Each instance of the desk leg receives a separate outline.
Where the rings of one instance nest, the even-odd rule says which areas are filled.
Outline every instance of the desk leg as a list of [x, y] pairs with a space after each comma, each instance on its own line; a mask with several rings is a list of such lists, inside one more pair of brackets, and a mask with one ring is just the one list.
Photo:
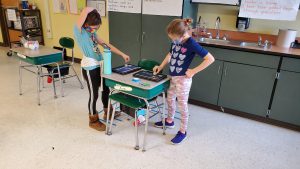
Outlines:
[[145, 98], [144, 100], [147, 106], [146, 121], [144, 135], [143, 147], [142, 151], [145, 152], [146, 150], [145, 146], [146, 148], [146, 140], [148, 127], [149, 117], [149, 112], [150, 114], [149, 108], [149, 104], [147, 100]]
[[111, 135], [111, 133], [109, 133], [109, 129], [110, 131], [109, 127], [109, 123], [108, 123], [110, 119], [109, 120], [110, 113], [110, 109], [111, 99], [109, 99], [108, 104], [107, 114], [106, 118], [107, 116], [106, 121], [106, 133], [107, 135]]
[[162, 115], [163, 129], [163, 135], [167, 134], [165, 133], [166, 129], [165, 122], [165, 104], [166, 106], [165, 102], [166, 98], [165, 97], [165, 92], [163, 92], [163, 106]]
[[135, 150], [139, 150], [139, 141], [138, 130], [137, 117], [137, 110], [135, 110], [135, 121], [134, 121], [136, 133], [136, 143]]
[[39, 106], [40, 104], [40, 68], [41, 70], [40, 66], [37, 66], [37, 100]]
[[22, 61], [20, 61], [19, 64], [19, 95], [22, 95]]

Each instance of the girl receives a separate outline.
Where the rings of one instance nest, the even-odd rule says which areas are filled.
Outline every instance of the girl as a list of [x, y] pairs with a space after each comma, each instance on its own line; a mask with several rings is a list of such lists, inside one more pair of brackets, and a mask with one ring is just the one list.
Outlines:
[[[176, 107], [176, 96], [178, 101], [178, 107], [181, 114], [181, 122], [180, 129], [175, 137], [170, 141], [174, 144], [178, 144], [182, 142], [187, 136], [187, 129], [189, 113], [188, 112], [188, 99], [191, 86], [192, 82], [192, 77], [197, 73], [203, 70], [207, 67], [214, 62], [214, 57], [205, 49], [196, 42], [188, 33], [189, 25], [192, 21], [191, 19], [175, 19], [168, 25], [167, 29], [167, 33], [170, 39], [173, 41], [169, 52], [166, 56], [161, 65], [153, 68], [153, 71], [155, 74], [159, 72], [164, 68], [167, 63], [169, 63], [169, 71], [171, 78], [171, 82], [170, 87], [167, 92], [168, 114], [167, 118], [165, 119], [165, 123], [166, 127], [170, 128], [174, 128], [174, 118]], [[189, 67], [193, 59], [196, 54], [205, 60], [199, 65], [191, 70]], [[155, 123], [156, 127], [162, 128], [164, 122], [160, 121]]]
[[[99, 121], [98, 112], [96, 109], [96, 104], [98, 97], [98, 93], [101, 82], [100, 71], [100, 65], [99, 61], [103, 59], [99, 49], [98, 45], [110, 47], [111, 51], [117, 54], [122, 57], [126, 62], [130, 62], [130, 57], [119, 50], [109, 43], [105, 43], [102, 39], [98, 37], [96, 33], [102, 23], [100, 15], [97, 10], [93, 8], [87, 7], [82, 12], [77, 23], [74, 27], [74, 35], [77, 42], [84, 56], [83, 57], [81, 63], [82, 71], [84, 79], [86, 80], [89, 91], [89, 99], [88, 103], [89, 117], [89, 125], [90, 127], [99, 131], [104, 131], [107, 126]], [[107, 117], [108, 98], [109, 94], [109, 88], [104, 85], [102, 95], [102, 101], [104, 109], [104, 114], [103, 118], [106, 119]], [[115, 117], [121, 115], [118, 112]]]

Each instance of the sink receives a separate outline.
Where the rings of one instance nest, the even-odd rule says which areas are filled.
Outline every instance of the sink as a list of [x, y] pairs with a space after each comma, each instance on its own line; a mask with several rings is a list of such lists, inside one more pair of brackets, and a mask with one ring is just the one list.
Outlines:
[[226, 44], [230, 42], [231, 41], [221, 39], [217, 39], [207, 38], [201, 38], [200, 37], [199, 42], [206, 43], [213, 43], [222, 44]]
[[239, 46], [246, 47], [260, 47], [257, 43], [251, 42], [241, 42]]

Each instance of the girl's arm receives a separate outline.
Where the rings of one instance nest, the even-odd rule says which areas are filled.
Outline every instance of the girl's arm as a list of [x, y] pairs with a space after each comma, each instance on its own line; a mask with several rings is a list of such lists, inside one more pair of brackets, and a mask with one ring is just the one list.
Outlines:
[[214, 57], [209, 53], [204, 57], [204, 61], [196, 67], [192, 69], [188, 69], [186, 73], [186, 75], [188, 78], [192, 78], [195, 74], [205, 69], [206, 68], [215, 61]]
[[160, 72], [165, 66], [166, 65], [170, 62], [171, 57], [171, 53], [168, 53], [163, 61], [160, 65], [161, 66], [155, 66], [153, 69], [154, 74], [156, 74]]
[[108, 43], [105, 42], [105, 41], [98, 37], [96, 37], [98, 44], [99, 44], [103, 47], [105, 47], [105, 45], [109, 47], [113, 53], [114, 53], [120, 56], [124, 59], [126, 63], [130, 61], [130, 57], [124, 53], [122, 52], [118, 49], [112, 45]]

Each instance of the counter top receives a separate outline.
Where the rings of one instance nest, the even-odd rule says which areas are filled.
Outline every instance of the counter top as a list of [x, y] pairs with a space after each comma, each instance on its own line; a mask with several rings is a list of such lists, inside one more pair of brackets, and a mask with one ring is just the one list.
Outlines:
[[229, 43], [208, 42], [198, 42], [203, 46], [207, 46], [216, 47], [220, 48], [237, 50], [241, 51], [258, 53], [265, 54], [281, 56], [300, 58], [300, 49], [290, 48], [285, 48], [279, 47], [275, 45], [272, 45], [272, 47], [268, 49], [262, 47], [246, 46], [242, 46]]

